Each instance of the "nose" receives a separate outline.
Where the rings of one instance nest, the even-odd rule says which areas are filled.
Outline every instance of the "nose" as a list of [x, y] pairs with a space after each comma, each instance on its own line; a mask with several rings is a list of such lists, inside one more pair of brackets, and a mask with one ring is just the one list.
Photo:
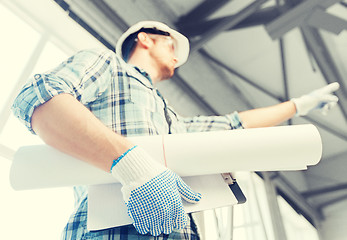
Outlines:
[[174, 57], [173, 60], [175, 64], [176, 65], [178, 61], [178, 58], [176, 57]]

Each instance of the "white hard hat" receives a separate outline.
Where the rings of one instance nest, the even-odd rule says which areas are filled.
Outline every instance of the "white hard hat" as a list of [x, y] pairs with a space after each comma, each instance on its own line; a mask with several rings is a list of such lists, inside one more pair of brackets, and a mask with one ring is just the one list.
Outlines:
[[119, 54], [124, 60], [124, 57], [122, 51], [122, 46], [124, 42], [131, 34], [135, 33], [141, 29], [144, 28], [151, 28], [169, 33], [172, 38], [176, 41], [175, 50], [175, 54], [178, 60], [175, 67], [178, 67], [184, 64], [187, 60], [189, 53], [189, 42], [187, 38], [185, 36], [178, 32], [172, 29], [166, 25], [160, 22], [154, 21], [141, 21], [130, 27], [127, 31], [123, 33], [117, 42], [116, 47], [116, 53]]

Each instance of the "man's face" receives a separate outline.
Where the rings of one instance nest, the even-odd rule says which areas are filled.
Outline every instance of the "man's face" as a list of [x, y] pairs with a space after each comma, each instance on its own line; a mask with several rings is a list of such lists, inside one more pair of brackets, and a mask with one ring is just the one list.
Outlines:
[[176, 58], [175, 53], [175, 40], [171, 38], [173, 37], [168, 36], [153, 34], [148, 34], [148, 36], [152, 39], [154, 44], [150, 51], [150, 53], [157, 66], [160, 70], [161, 76], [161, 80], [169, 79], [169, 78], [173, 76], [176, 64], [178, 59]]

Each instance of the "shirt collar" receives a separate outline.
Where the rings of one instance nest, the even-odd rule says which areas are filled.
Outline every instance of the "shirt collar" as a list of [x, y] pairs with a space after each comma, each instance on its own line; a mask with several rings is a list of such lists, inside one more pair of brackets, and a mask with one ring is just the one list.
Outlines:
[[128, 64], [131, 68], [135, 70], [136, 73], [139, 73], [149, 81], [151, 89], [152, 87], [153, 89], [153, 82], [149, 74], [144, 70], [134, 65], [130, 64]]

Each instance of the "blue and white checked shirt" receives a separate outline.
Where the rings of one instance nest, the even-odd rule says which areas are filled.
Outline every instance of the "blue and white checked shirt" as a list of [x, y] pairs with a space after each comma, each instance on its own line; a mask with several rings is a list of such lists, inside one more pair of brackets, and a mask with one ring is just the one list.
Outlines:
[[[171, 133], [195, 132], [224, 130], [242, 128], [237, 112], [223, 116], [203, 116], [188, 118], [182, 118], [169, 107], [165, 108], [166, 102], [154, 86], [149, 76], [143, 71], [126, 63], [112, 51], [96, 49], [81, 51], [71, 57], [57, 67], [45, 73], [37, 74], [27, 82], [17, 97], [12, 107], [13, 112], [27, 127], [30, 131], [34, 133], [31, 127], [31, 117], [35, 108], [61, 93], [67, 93], [72, 95], [77, 99], [108, 127], [120, 134], [126, 136], [137, 136], [166, 134], [170, 131], [165, 113], [171, 118]], [[136, 239], [199, 239], [193, 220], [184, 230], [174, 230], [173, 234], [156, 237], [138, 234], [132, 225], [92, 232], [86, 230], [88, 197], [87, 188], [83, 186], [75, 187], [76, 207], [63, 232], [62, 239], [95, 239], [99, 240], [108, 239], [121, 239], [125, 240]]]

